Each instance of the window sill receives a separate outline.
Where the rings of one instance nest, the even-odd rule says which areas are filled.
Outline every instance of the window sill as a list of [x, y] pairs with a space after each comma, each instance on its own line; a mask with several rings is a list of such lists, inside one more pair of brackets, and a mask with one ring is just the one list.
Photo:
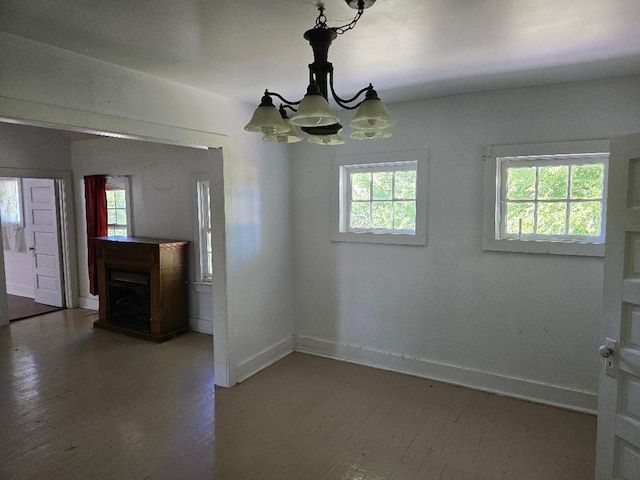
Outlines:
[[547, 254], [598, 257], [604, 257], [605, 244], [572, 243], [564, 242], [534, 241], [513, 240], [495, 239], [487, 239], [485, 238], [483, 242], [483, 250], [488, 251]]
[[212, 284], [211, 282], [195, 281], [193, 282], [192, 283], [193, 291], [197, 293], [206, 293], [211, 294], [212, 292]]
[[407, 245], [422, 246], [426, 245], [426, 235], [389, 234], [367, 233], [339, 232], [333, 232], [331, 240], [335, 242], [364, 243], [402, 245]]

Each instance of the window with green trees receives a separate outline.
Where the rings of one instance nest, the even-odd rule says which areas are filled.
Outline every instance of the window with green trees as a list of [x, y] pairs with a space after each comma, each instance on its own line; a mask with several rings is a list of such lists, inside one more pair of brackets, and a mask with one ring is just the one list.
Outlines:
[[381, 164], [345, 166], [347, 184], [346, 189], [346, 211], [348, 215], [347, 231], [358, 232], [408, 234], [414, 234], [416, 230], [416, 195], [417, 161]]
[[130, 226], [127, 196], [128, 198], [128, 177], [120, 176], [122, 177], [107, 177], [106, 190], [107, 231], [109, 236], [128, 236], [130, 233]]
[[498, 157], [500, 198], [498, 214], [499, 218], [499, 238], [508, 239], [600, 243], [604, 243], [604, 200], [606, 184], [606, 165], [608, 153], [596, 154], [552, 155], [509, 157]]

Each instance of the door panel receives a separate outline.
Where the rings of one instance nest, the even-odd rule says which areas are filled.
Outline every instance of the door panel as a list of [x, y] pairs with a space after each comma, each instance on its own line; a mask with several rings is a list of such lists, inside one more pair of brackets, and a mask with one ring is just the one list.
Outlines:
[[604, 276], [604, 309], [601, 354], [605, 359], [600, 379], [596, 473], [597, 480], [640, 480], [640, 134], [612, 139], [611, 144], [607, 206], [607, 229]]
[[59, 236], [57, 200], [55, 184], [55, 180], [45, 179], [23, 179], [23, 186], [25, 193], [25, 210], [26, 228], [29, 248], [32, 254], [34, 279], [35, 302], [59, 307], [63, 306], [60, 245]]

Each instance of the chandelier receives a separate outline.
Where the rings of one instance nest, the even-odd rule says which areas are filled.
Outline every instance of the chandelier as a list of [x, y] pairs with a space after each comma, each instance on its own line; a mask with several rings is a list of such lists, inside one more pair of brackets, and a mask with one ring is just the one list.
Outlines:
[[[259, 105], [249, 123], [244, 127], [246, 131], [263, 133], [265, 142], [294, 143], [303, 140], [297, 127], [307, 134], [309, 142], [324, 145], [337, 145], [345, 143], [341, 133], [343, 129], [339, 119], [333, 112], [328, 102], [329, 91], [337, 106], [349, 110], [359, 109], [349, 124], [352, 130], [350, 138], [358, 140], [383, 139], [392, 136], [387, 130], [396, 123], [390, 115], [371, 84], [357, 92], [352, 98], [344, 99], [337, 95], [334, 89], [333, 65], [328, 60], [328, 51], [332, 42], [340, 34], [353, 29], [365, 10], [374, 4], [376, 0], [345, 0], [350, 7], [357, 9], [357, 13], [351, 22], [339, 27], [327, 27], [323, 4], [318, 5], [319, 14], [314, 27], [304, 33], [304, 38], [310, 42], [315, 60], [309, 66], [309, 84], [303, 99], [299, 101], [289, 101], [278, 93], [266, 90]], [[273, 101], [274, 97], [282, 102], [277, 110]], [[290, 118], [287, 114], [287, 109], [293, 112]]]

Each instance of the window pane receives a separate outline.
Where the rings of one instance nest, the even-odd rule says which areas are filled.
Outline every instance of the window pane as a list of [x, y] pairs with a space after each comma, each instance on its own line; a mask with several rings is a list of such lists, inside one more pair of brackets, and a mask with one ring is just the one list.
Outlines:
[[506, 208], [506, 217], [505, 221], [506, 233], [510, 235], [533, 234], [534, 218], [534, 212], [535, 208], [533, 203], [507, 203]]
[[205, 271], [205, 276], [210, 277], [211, 277], [212, 271], [212, 248], [211, 231], [206, 232], [206, 242], [207, 246], [206, 250], [207, 256], [207, 261], [208, 269], [206, 273]]
[[590, 165], [585, 165], [573, 166], [571, 172], [571, 198], [576, 199], [598, 199], [602, 198], [603, 192], [603, 185], [604, 169], [602, 164], [594, 164]]
[[352, 200], [369, 200], [371, 197], [370, 189], [371, 183], [371, 173], [351, 173], [352, 196], [351, 194]]
[[394, 203], [394, 229], [407, 230], [415, 231], [416, 205], [415, 201], [398, 201]]
[[373, 174], [373, 199], [382, 200], [391, 200], [393, 193], [393, 172], [377, 172]]
[[351, 210], [350, 225], [351, 228], [370, 228], [371, 222], [369, 204], [368, 202], [353, 202], [351, 206]]
[[116, 227], [117, 228], [110, 229], [114, 233], [110, 233], [110, 235], [117, 236], [127, 236], [127, 232], [126, 228], [122, 228]]
[[21, 205], [21, 195], [20, 181], [16, 178], [6, 178], [4, 179], [0, 179], [0, 216], [2, 223], [22, 224]]
[[113, 191], [106, 191], [106, 194], [107, 208], [114, 208], [116, 207], [115, 196], [115, 192]]
[[553, 203], [541, 203], [538, 205], [537, 218], [537, 234], [544, 235], [565, 235], [566, 217], [566, 203]]
[[570, 206], [569, 235], [577, 235], [600, 236], [601, 214], [602, 207], [600, 202], [581, 202], [577, 203], [572, 203]]
[[119, 209], [117, 210], [116, 211], [116, 223], [120, 225], [127, 225], [126, 210]]
[[507, 169], [507, 200], [533, 200], [535, 195], [535, 183], [536, 171], [535, 167], [519, 168], [512, 167]]
[[117, 212], [113, 209], [108, 209], [107, 212], [107, 223], [109, 224], [113, 224], [117, 223], [116, 218], [117, 218], [116, 213]]
[[538, 173], [539, 177], [538, 184], [538, 199], [567, 199], [568, 171], [568, 166], [553, 166], [551, 167], [540, 167]]
[[395, 173], [395, 199], [416, 199], [416, 171], [400, 171]]
[[117, 190], [114, 192], [115, 196], [115, 204], [117, 208], [126, 208], [126, 204], [125, 191], [123, 190]]
[[393, 229], [392, 217], [393, 219], [392, 206], [392, 202], [385, 202], [377, 201], [372, 203], [372, 228]]

